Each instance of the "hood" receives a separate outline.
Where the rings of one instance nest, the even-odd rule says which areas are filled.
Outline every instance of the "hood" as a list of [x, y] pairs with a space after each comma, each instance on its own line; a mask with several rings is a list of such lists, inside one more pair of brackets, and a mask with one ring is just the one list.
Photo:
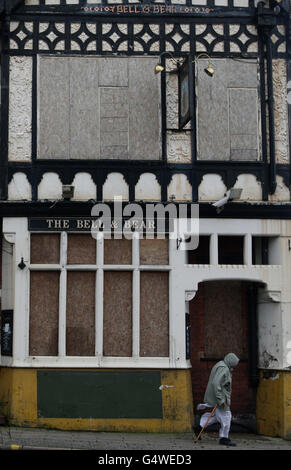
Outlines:
[[229, 353], [224, 357], [224, 361], [226, 365], [227, 365], [229, 369], [233, 369], [239, 362], [239, 358], [233, 353]]

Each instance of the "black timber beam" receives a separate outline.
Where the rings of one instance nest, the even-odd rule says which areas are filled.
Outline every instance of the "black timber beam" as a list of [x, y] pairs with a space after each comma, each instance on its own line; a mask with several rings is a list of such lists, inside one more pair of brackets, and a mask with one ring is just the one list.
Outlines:
[[[60, 200], [54, 201], [40, 201], [36, 202], [24, 201], [16, 201], [10, 202], [6, 201], [0, 202], [0, 217], [87, 217], [91, 217], [91, 211], [94, 205], [98, 203], [97, 201], [75, 202]], [[218, 214], [215, 207], [210, 203], [199, 203], [199, 218], [218, 218], [245, 219], [274, 219], [291, 220], [291, 203], [271, 203], [231, 202], [226, 204], [223, 210]], [[157, 205], [162, 204], [155, 201], [151, 202], [135, 201], [142, 208], [145, 218], [146, 214], [146, 206], [150, 204]], [[114, 216], [114, 203], [109, 202], [105, 204], [110, 207], [112, 215]], [[187, 204], [188, 212], [188, 216], [191, 217], [191, 203], [183, 203]], [[173, 203], [177, 208], [177, 215], [179, 203]], [[129, 203], [124, 202], [123, 207]], [[170, 203], [168, 201], [165, 205]]]
[[13, 10], [21, 4], [24, 3], [23, 0], [0, 0], [0, 13], [5, 12], [6, 14], [10, 14]]

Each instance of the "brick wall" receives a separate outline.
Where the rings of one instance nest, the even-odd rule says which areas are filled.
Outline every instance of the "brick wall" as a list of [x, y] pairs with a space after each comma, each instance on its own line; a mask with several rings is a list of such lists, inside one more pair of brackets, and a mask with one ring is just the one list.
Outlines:
[[229, 352], [234, 352], [241, 360], [233, 373], [232, 412], [237, 415], [255, 413], [256, 405], [256, 390], [249, 384], [248, 343], [248, 316], [246, 298], [246, 283], [234, 281], [217, 281], [200, 284], [195, 298], [190, 303], [190, 310], [191, 340], [190, 353], [192, 368], [192, 385], [194, 410], [198, 402], [202, 402], [211, 369], [215, 363]]

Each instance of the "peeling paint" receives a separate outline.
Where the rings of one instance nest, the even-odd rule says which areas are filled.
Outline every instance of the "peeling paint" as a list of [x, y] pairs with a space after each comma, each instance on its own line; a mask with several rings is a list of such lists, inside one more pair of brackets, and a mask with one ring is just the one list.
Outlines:
[[262, 354], [262, 361], [263, 367], [268, 368], [272, 362], [278, 362], [278, 359], [276, 358], [266, 351], [265, 350]]
[[268, 380], [269, 379], [274, 380], [278, 380], [279, 378], [280, 377], [278, 372], [276, 371], [264, 371], [263, 374], [263, 378]]

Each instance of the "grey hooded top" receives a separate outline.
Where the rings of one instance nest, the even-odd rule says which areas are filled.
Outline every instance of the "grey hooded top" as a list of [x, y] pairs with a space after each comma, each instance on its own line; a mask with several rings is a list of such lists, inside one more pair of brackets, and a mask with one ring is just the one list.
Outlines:
[[230, 409], [232, 386], [232, 370], [239, 362], [239, 358], [233, 353], [228, 353], [224, 358], [224, 360], [220, 361], [212, 368], [204, 397], [204, 402], [212, 406], [216, 405], [221, 406], [225, 403], [225, 407], [223, 409], [227, 411]]

